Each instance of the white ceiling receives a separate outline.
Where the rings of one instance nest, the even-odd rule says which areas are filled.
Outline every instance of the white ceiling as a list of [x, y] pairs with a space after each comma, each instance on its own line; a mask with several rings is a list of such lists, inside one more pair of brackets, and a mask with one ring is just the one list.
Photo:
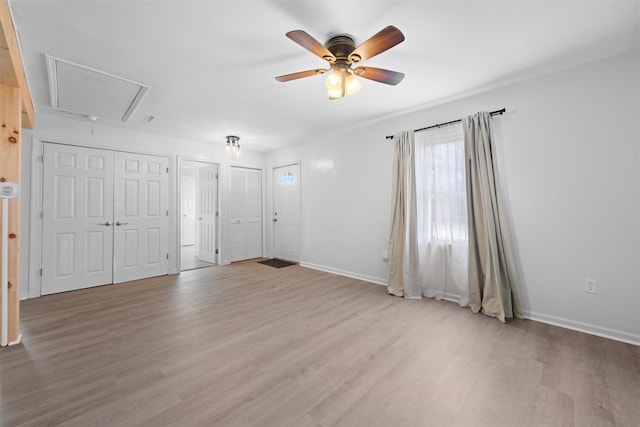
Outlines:
[[[129, 122], [116, 126], [224, 145], [226, 134], [240, 135], [243, 148], [267, 151], [308, 141], [312, 135], [362, 125], [387, 117], [441, 103], [447, 100], [640, 47], [640, 1], [534, 1], [371, 1], [183, 0], [179, 1], [9, 0], [24, 57], [27, 75], [37, 112], [50, 111], [45, 58], [47, 54], [145, 84], [152, 87]], [[396, 25], [405, 35], [406, 41], [362, 64], [404, 72], [406, 78], [396, 87], [361, 79], [363, 88], [359, 94], [336, 101], [328, 101], [322, 75], [284, 83], [276, 82], [275, 76], [316, 68], [325, 68], [326, 63], [284, 36], [287, 31], [302, 28], [322, 43], [333, 34], [350, 34], [359, 44], [387, 25]], [[142, 121], [148, 115], [157, 117], [153, 122]]]

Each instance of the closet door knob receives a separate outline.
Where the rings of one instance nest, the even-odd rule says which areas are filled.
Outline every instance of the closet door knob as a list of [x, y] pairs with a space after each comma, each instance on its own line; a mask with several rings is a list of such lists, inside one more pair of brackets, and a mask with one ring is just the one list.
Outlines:
[[128, 223], [121, 223], [119, 220], [115, 225], [117, 226], [128, 225]]
[[98, 224], [99, 225], [110, 226], [113, 224], [108, 221], [107, 222]]

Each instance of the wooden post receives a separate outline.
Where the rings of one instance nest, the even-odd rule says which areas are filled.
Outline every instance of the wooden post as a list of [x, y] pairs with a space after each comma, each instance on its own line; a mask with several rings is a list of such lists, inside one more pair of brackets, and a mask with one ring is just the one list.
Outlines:
[[[20, 184], [21, 156], [21, 144], [22, 114], [20, 93], [18, 88], [0, 84], [0, 182], [9, 182]], [[9, 219], [8, 228], [9, 232], [8, 251], [8, 280], [9, 284], [8, 295], [8, 337], [9, 343], [18, 342], [20, 338], [19, 329], [19, 285], [18, 281], [20, 264], [19, 259], [20, 219], [20, 196], [8, 200], [9, 208]]]
[[[34, 109], [26, 78], [23, 62], [11, 16], [8, 0], [0, 0], [0, 181], [11, 182], [20, 185], [21, 163], [21, 132], [23, 125], [27, 128], [32, 128], [34, 121]], [[9, 344], [14, 344], [20, 341], [19, 326], [19, 285], [18, 281], [20, 266], [19, 250], [20, 232], [20, 196], [8, 200], [8, 228], [9, 232], [8, 247], [8, 280], [9, 284], [8, 295], [8, 338]]]

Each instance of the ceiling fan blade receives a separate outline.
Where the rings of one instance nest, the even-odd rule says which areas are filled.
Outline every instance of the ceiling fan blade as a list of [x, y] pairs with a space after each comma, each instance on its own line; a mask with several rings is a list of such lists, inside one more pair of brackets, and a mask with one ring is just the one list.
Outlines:
[[362, 66], [352, 69], [357, 76], [383, 83], [391, 85], [396, 85], [404, 79], [404, 74], [399, 72], [379, 68], [371, 67], [367, 67]]
[[329, 70], [319, 69], [314, 69], [312, 70], [308, 70], [289, 74], [276, 77], [276, 81], [277, 80], [281, 82], [285, 82], [293, 80], [311, 76], [324, 73]]
[[394, 26], [388, 26], [358, 46], [349, 56], [349, 61], [354, 62], [364, 61], [373, 57], [383, 52], [400, 43], [405, 39], [403, 34], [399, 29]]
[[321, 58], [331, 63], [335, 62], [336, 58], [330, 51], [319, 42], [303, 30], [294, 30], [286, 33], [286, 36], [298, 44], [316, 55]]

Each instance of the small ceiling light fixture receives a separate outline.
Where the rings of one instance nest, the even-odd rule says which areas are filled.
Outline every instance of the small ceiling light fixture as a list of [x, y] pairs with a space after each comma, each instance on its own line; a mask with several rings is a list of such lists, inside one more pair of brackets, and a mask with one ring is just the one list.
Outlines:
[[240, 137], [233, 135], [230, 135], [226, 136], [226, 152], [234, 154], [239, 157], [240, 153], [240, 147], [239, 143]]

